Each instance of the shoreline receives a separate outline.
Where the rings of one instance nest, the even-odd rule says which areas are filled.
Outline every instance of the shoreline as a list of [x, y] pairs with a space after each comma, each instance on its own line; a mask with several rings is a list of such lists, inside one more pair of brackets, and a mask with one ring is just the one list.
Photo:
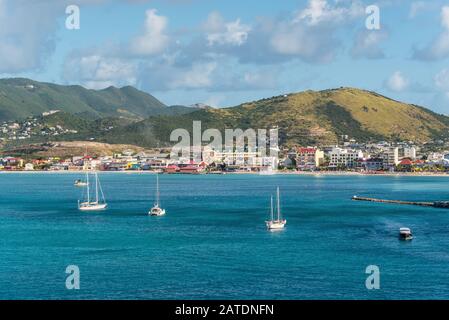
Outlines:
[[[257, 172], [237, 172], [215, 173], [184, 174], [178, 173], [159, 173], [166, 175], [183, 175], [187, 176], [210, 175], [214, 176], [229, 175], [249, 175], [272, 176], [278, 175], [280, 176], [284, 175], [307, 176], [358, 176], [360, 177], [371, 176], [408, 177], [449, 177], [449, 173], [414, 173], [404, 172], [382, 173], [371, 173], [349, 172], [304, 172], [300, 171], [292, 172], [286, 172], [280, 171], [269, 174], [261, 174]], [[19, 174], [66, 174], [73, 175], [86, 173], [86, 171], [56, 171], [34, 170], [32, 171], [0, 171], [0, 175]], [[102, 174], [156, 174], [159, 172], [138, 170], [134, 171], [97, 171]]]

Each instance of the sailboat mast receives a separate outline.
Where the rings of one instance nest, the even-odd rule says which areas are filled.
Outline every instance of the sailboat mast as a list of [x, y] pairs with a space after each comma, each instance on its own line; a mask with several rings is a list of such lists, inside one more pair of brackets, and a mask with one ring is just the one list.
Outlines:
[[156, 204], [159, 205], [160, 198], [159, 187], [159, 178], [157, 173], [156, 177], [157, 175], [157, 182], [156, 197]]
[[89, 173], [90, 172], [86, 171], [86, 175], [87, 189], [87, 202], [90, 203], [90, 186], [89, 177]]
[[270, 216], [270, 220], [272, 221], [274, 220], [274, 216], [273, 201], [273, 197], [271, 194], [271, 205]]
[[277, 189], [277, 207], [278, 221], [280, 221], [280, 197], [279, 186]]
[[99, 195], [98, 190], [99, 192], [98, 188], [99, 190], [98, 183], [98, 176], [97, 172], [95, 172], [96, 184], [96, 202], [98, 205], [99, 201]]

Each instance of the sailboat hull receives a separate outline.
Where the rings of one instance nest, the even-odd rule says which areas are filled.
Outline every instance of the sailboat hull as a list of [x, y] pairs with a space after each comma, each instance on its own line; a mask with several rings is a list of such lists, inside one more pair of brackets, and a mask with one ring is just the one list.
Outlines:
[[287, 221], [285, 220], [281, 220], [283, 221], [266, 221], [266, 225], [269, 230], [277, 230], [284, 229]]
[[73, 184], [77, 187], [86, 187], [87, 185], [87, 183], [83, 182], [80, 182]]
[[165, 209], [157, 208], [152, 208], [149, 213], [150, 216], [164, 216], [166, 214], [166, 210]]
[[104, 210], [107, 208], [107, 204], [88, 203], [87, 203], [81, 203], [79, 206], [79, 210], [84, 211], [99, 211]]

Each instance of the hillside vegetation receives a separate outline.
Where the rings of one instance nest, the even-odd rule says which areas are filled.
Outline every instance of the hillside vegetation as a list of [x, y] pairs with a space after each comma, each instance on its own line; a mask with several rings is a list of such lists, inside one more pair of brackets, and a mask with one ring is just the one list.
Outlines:
[[172, 108], [165, 105], [154, 97], [131, 86], [121, 88], [111, 87], [101, 90], [90, 90], [80, 86], [66, 86], [40, 82], [21, 78], [0, 79], [0, 121], [19, 120], [32, 116], [36, 116], [50, 110], [59, 110], [88, 119], [97, 119], [107, 117], [118, 117], [136, 120], [141, 120], [150, 116], [161, 115], [177, 115], [192, 111], [192, 108], [177, 106]]
[[[55, 90], [69, 91], [80, 100], [65, 100], [65, 106], [70, 110], [41, 118], [42, 123], [38, 128], [60, 125], [65, 129], [76, 130], [77, 134], [65, 134], [57, 136], [43, 137], [36, 135], [29, 142], [75, 140], [84, 140], [104, 142], [115, 144], [130, 144], [146, 147], [165, 147], [173, 144], [170, 140], [170, 134], [174, 129], [183, 128], [191, 132], [193, 121], [201, 121], [203, 131], [210, 128], [215, 128], [223, 131], [227, 128], [234, 129], [264, 129], [279, 128], [280, 143], [287, 146], [294, 145], [328, 145], [337, 143], [343, 134], [362, 142], [382, 140], [424, 142], [448, 137], [449, 129], [449, 118], [418, 106], [399, 102], [373, 92], [352, 88], [342, 88], [319, 91], [308, 91], [279, 96], [246, 103], [233, 107], [219, 109], [207, 108], [189, 108], [181, 106], [166, 107], [150, 96], [131, 87], [126, 87], [121, 89], [111, 88], [99, 91], [86, 90], [80, 87], [66, 87], [38, 84], [37, 92], [25, 94], [28, 100], [35, 95], [40, 102], [45, 97], [44, 92]], [[7, 109], [1, 108], [6, 98], [0, 98], [0, 113]], [[16, 145], [24, 142], [16, 140], [8, 144]], [[72, 113], [77, 108], [86, 112]], [[15, 86], [24, 86], [18, 79]], [[80, 95], [74, 95], [72, 90], [79, 91]], [[27, 90], [22, 87], [13, 92]], [[29, 104], [25, 99], [24, 106]], [[15, 95], [8, 91], [7, 95]], [[86, 117], [87, 113], [94, 116]], [[88, 95], [83, 97], [82, 92]], [[32, 104], [29, 108], [36, 106]]]
[[102, 139], [110, 142], [119, 141], [123, 143], [127, 141], [149, 146], [156, 145], [168, 145], [170, 133], [177, 128], [184, 128], [191, 131], [193, 121], [198, 120], [202, 121], [203, 130], [210, 128], [216, 128], [222, 130], [226, 128], [257, 129], [266, 129], [278, 127], [281, 143], [286, 145], [329, 144], [336, 143], [341, 135], [347, 135], [360, 141], [397, 140], [403, 140], [423, 142], [448, 136], [449, 118], [418, 106], [402, 103], [388, 98], [373, 92], [351, 88], [340, 88], [331, 90], [303, 92], [246, 103], [232, 108], [216, 109], [205, 109], [181, 116], [161, 117], [153, 117], [131, 125], [115, 129]]

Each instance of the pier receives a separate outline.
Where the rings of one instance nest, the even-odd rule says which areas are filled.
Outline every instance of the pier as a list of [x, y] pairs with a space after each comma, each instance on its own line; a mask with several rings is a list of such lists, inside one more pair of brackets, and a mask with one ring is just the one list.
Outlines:
[[386, 203], [394, 204], [409, 205], [422, 206], [427, 207], [444, 208], [449, 209], [449, 201], [427, 202], [406, 201], [398, 200], [390, 200], [362, 197], [354, 196], [351, 200], [358, 201], [365, 201], [369, 202]]

